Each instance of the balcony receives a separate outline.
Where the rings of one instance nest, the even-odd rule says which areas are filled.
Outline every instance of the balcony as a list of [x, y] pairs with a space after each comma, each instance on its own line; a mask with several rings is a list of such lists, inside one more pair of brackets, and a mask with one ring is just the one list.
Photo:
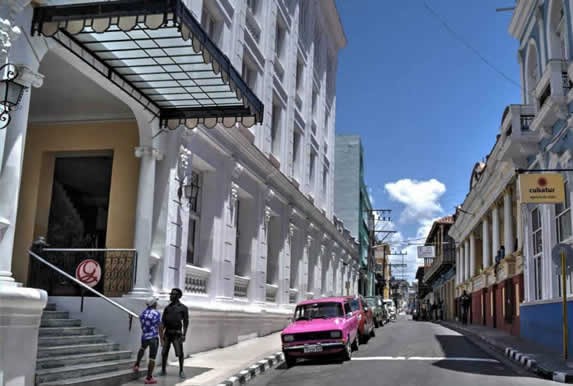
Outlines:
[[519, 158], [524, 159], [528, 156], [535, 153], [537, 147], [537, 143], [539, 139], [538, 133], [532, 130], [532, 123], [535, 117], [535, 107], [532, 105], [508, 105], [504, 111], [500, 129], [500, 139], [501, 143], [500, 158], [506, 160], [513, 160]]
[[423, 281], [428, 285], [431, 285], [431, 282], [439, 277], [440, 274], [444, 273], [452, 267], [455, 263], [455, 248], [448, 246], [443, 248], [443, 253], [437, 253], [437, 256], [433, 260], [431, 266], [425, 268], [424, 271]]
[[237, 298], [241, 298], [246, 299], [248, 295], [248, 288], [250, 280], [250, 278], [236, 275], [234, 277], [234, 297]]
[[209, 269], [192, 266], [188, 265], [186, 269], [185, 286], [185, 292], [192, 294], [205, 295], [207, 292], [208, 282], [210, 274]]
[[534, 130], [546, 131], [553, 126], [557, 119], [565, 119], [567, 115], [563, 110], [566, 110], [567, 96], [571, 88], [571, 83], [567, 71], [566, 62], [562, 60], [550, 60], [547, 64], [546, 68], [534, 91], [533, 91], [537, 106], [537, 114], [531, 124]]
[[266, 284], [265, 289], [265, 298], [266, 302], [271, 303], [276, 303], [277, 299], [278, 286], [274, 284]]

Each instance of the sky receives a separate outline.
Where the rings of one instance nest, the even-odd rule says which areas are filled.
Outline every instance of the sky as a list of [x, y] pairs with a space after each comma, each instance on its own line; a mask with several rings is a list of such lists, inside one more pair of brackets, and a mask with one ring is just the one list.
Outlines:
[[[336, 134], [357, 134], [361, 136], [364, 149], [366, 183], [375, 209], [392, 209], [391, 222], [384, 223], [383, 229], [398, 231], [389, 237], [397, 251], [407, 252], [404, 277], [412, 281], [419, 263], [416, 254], [416, 245], [408, 245], [407, 240], [417, 239], [413, 243], [423, 242], [434, 219], [452, 214], [468, 192], [471, 173], [475, 163], [484, 159], [494, 145], [504, 108], [509, 104], [521, 104], [519, 65], [517, 61], [517, 41], [510, 36], [508, 30], [512, 12], [496, 12], [496, 8], [512, 6], [513, 0], [336, 0], [348, 44], [340, 51], [337, 78]], [[392, 256], [393, 263], [401, 263], [402, 257]], [[397, 277], [402, 277], [402, 269], [395, 271]]]

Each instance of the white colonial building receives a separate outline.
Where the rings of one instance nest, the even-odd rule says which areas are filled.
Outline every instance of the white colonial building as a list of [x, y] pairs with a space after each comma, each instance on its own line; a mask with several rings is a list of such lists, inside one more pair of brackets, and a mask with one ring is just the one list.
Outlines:
[[[164, 307], [170, 288], [180, 287], [191, 313], [191, 332], [185, 348], [188, 353], [228, 345], [284, 327], [295, 303], [304, 298], [357, 293], [358, 245], [333, 214], [333, 183], [337, 56], [347, 42], [334, 1], [258, 0], [178, 0], [156, 3], [151, 10], [148, 2], [117, 0], [95, 5], [89, 0], [6, 0], [0, 6], [0, 64], [4, 64], [2, 87], [20, 85], [26, 88], [16, 108], [4, 111], [11, 121], [0, 132], [0, 315], [0, 336], [3, 348], [0, 361], [9, 385], [33, 383], [34, 364], [21, 359], [35, 357], [39, 320], [49, 292], [49, 301], [128, 348], [135, 349], [140, 337], [136, 327], [128, 332], [125, 312], [97, 296], [85, 297], [81, 313], [78, 287], [35, 257], [27, 256], [31, 243], [43, 236], [51, 247], [34, 253], [70, 275], [82, 276], [76, 268], [87, 256], [99, 262], [102, 273], [94, 288], [127, 309], [140, 313], [144, 298], [155, 293]], [[8, 70], [16, 69], [14, 80]]]

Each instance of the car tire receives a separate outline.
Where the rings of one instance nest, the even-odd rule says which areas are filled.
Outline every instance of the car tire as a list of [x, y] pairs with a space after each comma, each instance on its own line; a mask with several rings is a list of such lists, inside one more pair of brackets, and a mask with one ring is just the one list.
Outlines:
[[370, 337], [375, 337], [375, 330], [376, 329], [372, 328], [370, 333]]
[[296, 363], [296, 358], [285, 354], [285, 359], [286, 367], [289, 368], [293, 367]]
[[376, 318], [374, 321], [374, 327], [377, 328], [379, 327], [379, 324]]
[[352, 353], [353, 349], [352, 350], [352, 345], [349, 340], [348, 341], [343, 352], [342, 357], [343, 361], [350, 361], [352, 357]]
[[360, 341], [359, 343], [359, 338], [358, 333], [354, 340], [351, 347], [354, 351], [358, 351], [359, 349]]

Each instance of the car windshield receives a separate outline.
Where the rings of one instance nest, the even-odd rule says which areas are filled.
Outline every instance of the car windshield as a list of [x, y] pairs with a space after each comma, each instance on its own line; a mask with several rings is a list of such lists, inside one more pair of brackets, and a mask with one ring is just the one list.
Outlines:
[[367, 304], [371, 307], [376, 307], [377, 305], [376, 299], [374, 298], [367, 298], [365, 299]]
[[337, 302], [325, 302], [323, 303], [313, 303], [301, 305], [297, 306], [295, 313], [295, 320], [308, 320], [320, 318], [325, 318], [343, 317], [343, 311], [342, 304]]
[[351, 309], [353, 312], [359, 310], [360, 308], [359, 302], [358, 299], [352, 299], [350, 302]]

